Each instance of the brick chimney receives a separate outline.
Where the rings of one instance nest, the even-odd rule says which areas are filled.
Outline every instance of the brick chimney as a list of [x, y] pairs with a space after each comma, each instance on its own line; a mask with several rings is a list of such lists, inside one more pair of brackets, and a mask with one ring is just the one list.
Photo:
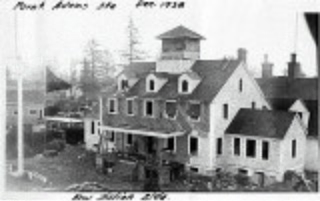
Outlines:
[[264, 55], [264, 62], [262, 64], [262, 78], [271, 78], [273, 75], [273, 64], [268, 61], [268, 55], [266, 55], [268, 54]]
[[288, 77], [291, 78], [297, 78], [299, 77], [301, 73], [300, 64], [301, 63], [297, 62], [297, 57], [296, 53], [292, 53], [291, 56], [291, 60], [292, 61], [288, 62]]
[[243, 48], [239, 48], [238, 51], [238, 60], [243, 61], [245, 64], [247, 61], [247, 50]]

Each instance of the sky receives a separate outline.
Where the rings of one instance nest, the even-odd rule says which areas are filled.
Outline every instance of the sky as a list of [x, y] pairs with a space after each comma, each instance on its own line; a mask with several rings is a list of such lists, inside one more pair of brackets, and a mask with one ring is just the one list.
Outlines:
[[[125, 48], [126, 40], [126, 27], [131, 17], [139, 31], [141, 44], [141, 48], [147, 52], [150, 60], [155, 60], [160, 51], [160, 41], [155, 37], [179, 25], [184, 25], [207, 38], [201, 43], [201, 59], [217, 59], [225, 57], [237, 57], [237, 48], [245, 48], [248, 52], [248, 65], [250, 70], [254, 72], [256, 76], [260, 75], [264, 55], [268, 54], [269, 61], [274, 63], [274, 75], [281, 75], [286, 67], [291, 53], [296, 52], [301, 63], [303, 71], [309, 76], [314, 76], [316, 72], [315, 46], [310, 35], [303, 17], [303, 11], [315, 11], [316, 8], [320, 8], [320, 1], [314, 0], [218, 0], [180, 0], [185, 2], [185, 9], [136, 8], [135, 4], [141, 0], [112, 0], [118, 6], [113, 10], [96, 11], [93, 7], [98, 5], [103, 0], [78, 0], [77, 2], [89, 2], [89, 9], [84, 11], [74, 10], [65, 10], [51, 11], [51, 7], [60, 0], [46, 0], [46, 11], [17, 11], [17, 47], [21, 62], [17, 65], [15, 59], [15, 44], [14, 13], [12, 8], [18, 0], [5, 0], [6, 2], [1, 9], [0, 20], [1, 29], [0, 53], [2, 65], [9, 66], [12, 71], [17, 72], [21, 69], [25, 76], [36, 75], [46, 65], [50, 64], [55, 72], [63, 77], [69, 75], [71, 64], [82, 60], [84, 47], [90, 39], [94, 39], [113, 54], [115, 62], [119, 62], [119, 52]], [[27, 3], [42, 2], [39, 0], [23, 0]], [[155, 0], [156, 4], [163, 0]], [[14, 66], [20, 66], [17, 70]]]

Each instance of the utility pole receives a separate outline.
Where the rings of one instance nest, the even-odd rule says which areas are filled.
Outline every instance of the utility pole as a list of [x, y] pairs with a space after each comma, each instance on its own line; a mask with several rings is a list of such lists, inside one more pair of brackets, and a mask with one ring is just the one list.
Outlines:
[[[18, 161], [17, 176], [22, 176], [24, 172], [24, 140], [23, 131], [24, 133], [23, 124], [23, 78], [21, 67], [16, 69], [18, 69], [17, 88], [18, 86], [18, 98], [17, 102], [18, 112], [18, 120], [17, 124], [18, 128], [18, 140], [17, 144], [18, 154]], [[18, 47], [18, 26], [17, 11], [15, 11], [14, 19], [15, 37], [15, 49], [16, 65], [20, 65], [22, 63], [19, 56]]]

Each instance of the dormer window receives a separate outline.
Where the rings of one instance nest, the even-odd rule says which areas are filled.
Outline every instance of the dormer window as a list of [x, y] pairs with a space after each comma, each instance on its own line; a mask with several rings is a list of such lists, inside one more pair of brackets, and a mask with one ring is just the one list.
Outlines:
[[129, 87], [128, 82], [128, 80], [125, 79], [121, 80], [120, 86], [121, 84], [120, 88], [121, 86], [121, 90], [124, 90], [128, 88]]
[[155, 91], [155, 81], [153, 80], [149, 80], [149, 91]]
[[189, 90], [189, 84], [187, 80], [183, 80], [182, 83], [182, 91], [183, 93], [187, 93]]

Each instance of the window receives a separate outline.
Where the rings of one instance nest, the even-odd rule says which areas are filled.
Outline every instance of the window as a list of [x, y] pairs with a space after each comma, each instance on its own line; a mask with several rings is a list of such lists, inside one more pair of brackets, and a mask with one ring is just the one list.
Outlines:
[[100, 134], [100, 122], [98, 122], [98, 134]]
[[183, 93], [187, 93], [188, 91], [189, 86], [188, 85], [188, 81], [187, 80], [183, 80], [182, 83], [182, 91]]
[[229, 111], [228, 104], [223, 104], [223, 115], [224, 119], [228, 119], [228, 114], [229, 112], [228, 109]]
[[249, 157], [255, 157], [256, 153], [256, 141], [254, 140], [247, 140], [246, 147], [246, 156]]
[[93, 120], [91, 123], [91, 133], [94, 134], [95, 134], [95, 122]]
[[297, 140], [292, 140], [292, 158], [295, 158], [296, 156], [296, 145], [297, 147], [296, 143], [297, 144], [296, 141]]
[[171, 151], [175, 151], [175, 139], [173, 136], [172, 138], [168, 138], [166, 141], [167, 145], [166, 144], [166, 149]]
[[222, 154], [222, 146], [223, 146], [222, 142], [222, 138], [217, 138], [217, 154], [220, 155]]
[[117, 108], [116, 100], [114, 99], [109, 99], [109, 106], [108, 104], [109, 108], [109, 113], [113, 114], [116, 113], [116, 106]]
[[303, 116], [302, 112], [297, 112], [297, 113], [299, 116], [301, 120]]
[[241, 147], [240, 142], [240, 138], [234, 138], [234, 155], [240, 156], [240, 145]]
[[267, 160], [268, 160], [269, 156], [269, 142], [265, 141], [262, 141], [262, 159]]
[[109, 139], [111, 142], [115, 142], [115, 132], [114, 131], [110, 131], [109, 134], [110, 134]]
[[37, 110], [31, 110], [28, 112], [32, 115], [33, 115], [37, 114]]
[[172, 118], [174, 118], [176, 114], [177, 106], [176, 102], [174, 101], [167, 101], [166, 104], [166, 113], [167, 117]]
[[149, 83], [149, 89], [150, 91], [154, 91], [155, 89], [155, 84], [154, 80], [150, 80]]
[[189, 106], [189, 108], [187, 112], [190, 117], [193, 120], [197, 120], [197, 122], [200, 118], [201, 112], [201, 107], [200, 103], [190, 103]]
[[129, 115], [133, 115], [133, 100], [129, 99], [131, 100], [127, 100], [127, 114]]
[[243, 90], [243, 82], [241, 78], [239, 81], [239, 91], [242, 92]]
[[190, 171], [196, 173], [200, 172], [199, 171], [199, 169], [195, 167], [190, 167]]
[[253, 101], [251, 104], [253, 110], [254, 108], [255, 110], [256, 105], [257, 104]]
[[147, 116], [151, 116], [152, 118], [153, 114], [153, 102], [149, 100], [150, 101], [146, 101], [145, 104], [145, 115]]
[[14, 111], [13, 114], [16, 115], [18, 114], [18, 111]]
[[127, 88], [128, 88], [129, 84], [128, 86], [128, 80], [124, 79], [122, 80], [121, 81], [121, 89], [124, 90]]
[[238, 174], [243, 175], [248, 175], [248, 170], [240, 168], [238, 170]]
[[127, 145], [132, 145], [132, 134], [127, 134]]
[[191, 155], [197, 155], [198, 153], [198, 139], [197, 137], [193, 137], [191, 136], [190, 138], [190, 142], [189, 151]]

